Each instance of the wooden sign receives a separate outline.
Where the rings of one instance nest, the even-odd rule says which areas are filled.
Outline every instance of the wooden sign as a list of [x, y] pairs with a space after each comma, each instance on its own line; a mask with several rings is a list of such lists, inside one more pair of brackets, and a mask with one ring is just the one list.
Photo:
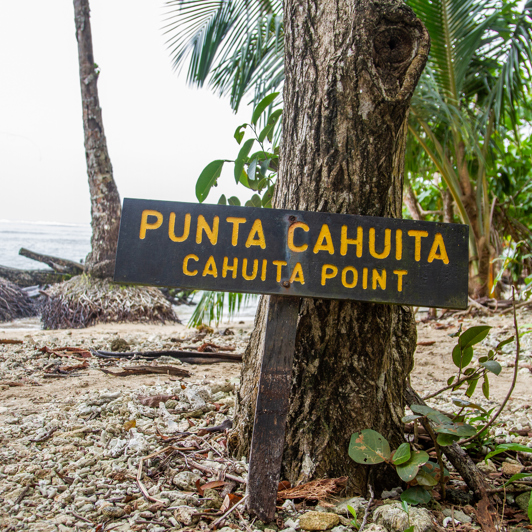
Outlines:
[[468, 275], [468, 226], [385, 218], [311, 212], [131, 199], [124, 199], [115, 273], [115, 282], [134, 283], [196, 289], [366, 301], [446, 308], [466, 308]]
[[350, 215], [129, 199], [125, 199], [122, 213], [115, 272], [115, 282], [210, 290], [270, 294], [250, 455], [248, 485], [248, 509], [266, 523], [273, 520], [283, 452], [300, 297], [330, 298], [454, 308], [467, 308], [468, 268], [468, 226]]

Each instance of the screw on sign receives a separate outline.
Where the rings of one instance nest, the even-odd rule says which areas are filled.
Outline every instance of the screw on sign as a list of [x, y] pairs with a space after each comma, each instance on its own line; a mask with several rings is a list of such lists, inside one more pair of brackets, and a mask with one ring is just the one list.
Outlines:
[[468, 226], [464, 225], [338, 214], [134, 199], [124, 199], [114, 278], [116, 282], [208, 290], [267, 294], [271, 296], [267, 321], [251, 448], [248, 487], [248, 508], [265, 521], [273, 518], [282, 457], [300, 297], [342, 299], [445, 308], [466, 308], [468, 275]]

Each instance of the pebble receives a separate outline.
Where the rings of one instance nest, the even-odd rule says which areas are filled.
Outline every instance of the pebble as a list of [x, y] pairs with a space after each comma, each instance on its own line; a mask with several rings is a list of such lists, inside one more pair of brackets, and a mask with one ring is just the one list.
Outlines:
[[304, 514], [300, 517], [299, 522], [301, 529], [309, 531], [322, 531], [331, 529], [339, 524], [340, 520], [337, 514], [329, 512], [310, 511]]

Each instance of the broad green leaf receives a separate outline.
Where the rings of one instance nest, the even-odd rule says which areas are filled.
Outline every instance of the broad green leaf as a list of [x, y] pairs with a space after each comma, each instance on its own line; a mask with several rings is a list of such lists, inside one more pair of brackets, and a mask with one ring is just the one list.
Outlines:
[[196, 184], [196, 196], [201, 204], [206, 199], [212, 187], [216, 182], [221, 173], [225, 160], [215, 160], [207, 165], [201, 173]]
[[441, 424], [452, 423], [451, 419], [438, 411], [430, 407], [423, 405], [411, 405], [411, 410], [417, 414], [421, 414], [424, 415], [431, 420], [437, 423]]
[[447, 385], [450, 386], [453, 382], [455, 378], [455, 376], [451, 376], [447, 381]]
[[499, 343], [496, 348], [496, 350], [499, 350], [504, 346], [514, 341], [515, 340], [515, 336], [512, 336], [500, 342]]
[[[427, 463], [423, 465], [421, 469], [428, 473], [435, 478], [439, 480], [441, 476], [441, 469], [438, 463], [432, 461], [428, 461]], [[449, 471], [444, 467], [443, 472], [445, 483], [449, 479], [450, 475]]]
[[465, 437], [473, 436], [476, 432], [476, 430], [473, 426], [463, 422], [451, 422], [453, 423], [439, 425], [434, 427], [434, 430], [439, 434], [449, 434], [454, 436]]
[[273, 196], [274, 188], [273, 184], [272, 186], [271, 184], [265, 192], [262, 198], [262, 206], [266, 208], [271, 208], [271, 203]]
[[256, 190], [258, 185], [258, 181], [255, 179], [257, 163], [257, 159], [253, 158], [249, 164], [248, 167], [247, 171], [248, 181], [249, 187], [254, 190]]
[[484, 377], [482, 388], [483, 393], [487, 400], [488, 399], [489, 399], [490, 390], [489, 385], [489, 380], [487, 374], [485, 374]]
[[271, 114], [266, 125], [260, 133], [259, 136], [259, 142], [263, 142], [266, 137], [269, 141], [272, 142], [272, 136], [273, 130], [278, 120], [282, 113], [283, 109], [278, 109]]
[[254, 142], [254, 139], [250, 139], [245, 142], [240, 150], [234, 165], [234, 172], [235, 180], [237, 184], [241, 182], [241, 178], [245, 163], [247, 162], [249, 154]]
[[234, 138], [235, 138], [238, 144], [240, 144], [245, 134], [244, 130], [249, 125], [246, 123], [237, 127], [234, 134]]
[[425, 470], [421, 469], [420, 469], [417, 474], [415, 478], [415, 479], [419, 485], [424, 486], [430, 487], [434, 486], [438, 484], [438, 480], [433, 476]]
[[468, 389], [467, 387], [466, 394], [469, 398], [470, 397], [472, 396], [475, 390], [478, 383], [479, 378], [477, 378], [470, 381], [469, 382]]
[[488, 459], [499, 454], [503, 452], [511, 451], [528, 453], [532, 453], [532, 448], [527, 447], [520, 444], [511, 443], [507, 444], [501, 444], [497, 446], [494, 450], [486, 455], [485, 459], [486, 463]]
[[461, 407], [462, 408], [471, 408], [479, 410], [483, 412], [487, 411], [480, 405], [476, 403], [471, 402], [467, 400], [459, 398], [453, 398], [452, 402], [457, 406]]
[[225, 195], [223, 193], [218, 201], [218, 205], [227, 205], [227, 200]]
[[508, 486], [508, 485], [516, 480], [519, 480], [525, 478], [531, 478], [532, 476], [532, 474], [530, 473], [519, 473], [511, 476], [509, 480], [504, 484], [504, 487]]
[[401, 500], [406, 502], [411, 505], [426, 504], [431, 500], [431, 496], [429, 492], [423, 488], [419, 486], [409, 488], [402, 492], [400, 496]]
[[470, 328], [461, 334], [459, 340], [460, 346], [464, 349], [479, 343], [486, 337], [490, 330], [492, 326], [475, 326]]
[[261, 102], [257, 105], [253, 113], [252, 118], [252, 124], [255, 125], [262, 114], [267, 108], [275, 99], [279, 94], [278, 92], [274, 92], [264, 97]]
[[251, 199], [246, 202], [245, 205], [247, 207], [255, 207], [260, 208], [261, 206], [261, 197], [256, 194], [254, 194]]
[[408, 415], [406, 416], [405, 416], [400, 420], [404, 423], [408, 423], [417, 419], [419, 419], [424, 416], [418, 415]]
[[469, 375], [473, 375], [471, 374], [475, 373], [475, 369], [473, 368], [467, 368], [466, 370], [465, 368], [464, 375], [468, 376]]
[[239, 198], [235, 196], [233, 196], [228, 199], [228, 204], [234, 206], [241, 206], [241, 203]]
[[460, 437], [449, 434], [443, 433], [438, 433], [437, 437], [437, 441], [438, 445], [443, 446], [441, 447], [452, 445], [452, 444], [460, 439]]
[[453, 349], [452, 353], [452, 357], [453, 363], [459, 368], [463, 367], [461, 366], [462, 354], [461, 356], [462, 351], [459, 345], [456, 345]]
[[501, 365], [496, 361], [492, 360], [488, 360], [484, 362], [481, 362], [480, 365], [484, 367], [489, 371], [495, 374], [495, 375], [499, 375], [502, 369]]
[[457, 367], [461, 369], [467, 366], [471, 361], [473, 357], [473, 348], [471, 347], [461, 348], [458, 344], [453, 350], [452, 354], [452, 358], [454, 363]]
[[371, 429], [365, 429], [359, 433], [354, 433], [351, 438], [348, 453], [353, 460], [358, 463], [368, 465], [380, 463], [385, 461], [389, 461], [391, 454], [390, 448], [386, 439], [379, 433]]
[[408, 461], [411, 457], [410, 444], [405, 442], [400, 445], [397, 449], [393, 455], [392, 459], [392, 463], [396, 465], [400, 465]]
[[419, 470], [419, 467], [425, 463], [429, 460], [428, 454], [424, 451], [419, 451], [412, 453], [410, 459], [406, 462], [400, 465], [396, 465], [396, 469], [398, 474], [403, 481], [408, 482], [412, 481], [416, 476]]

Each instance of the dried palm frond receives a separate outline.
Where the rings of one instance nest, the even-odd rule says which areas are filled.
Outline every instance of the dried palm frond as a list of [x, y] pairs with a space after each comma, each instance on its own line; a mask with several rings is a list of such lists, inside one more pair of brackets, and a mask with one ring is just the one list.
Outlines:
[[32, 300], [20, 287], [6, 279], [0, 277], [0, 322], [13, 321], [11, 320], [34, 316], [37, 314], [37, 308], [35, 304]]

